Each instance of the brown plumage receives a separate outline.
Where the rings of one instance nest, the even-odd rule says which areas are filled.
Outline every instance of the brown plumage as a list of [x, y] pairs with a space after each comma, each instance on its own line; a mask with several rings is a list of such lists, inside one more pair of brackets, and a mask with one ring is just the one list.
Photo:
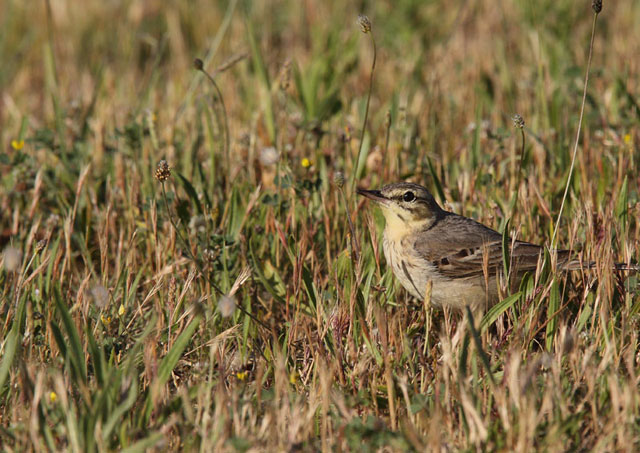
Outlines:
[[[382, 209], [386, 222], [383, 238], [384, 253], [389, 265], [406, 290], [415, 297], [423, 300], [428, 282], [432, 283], [431, 301], [434, 305], [461, 308], [468, 305], [477, 308], [495, 303], [498, 298], [498, 276], [503, 270], [502, 235], [496, 231], [471, 219], [443, 210], [426, 188], [412, 183], [396, 183], [385, 186], [380, 190], [358, 189], [358, 193], [376, 202]], [[544, 251], [543, 247], [523, 241], [510, 242], [511, 272], [512, 285], [517, 285], [526, 271], [535, 271]], [[576, 269], [582, 267], [578, 261], [570, 261], [570, 251], [557, 251], [557, 261], [559, 268]]]

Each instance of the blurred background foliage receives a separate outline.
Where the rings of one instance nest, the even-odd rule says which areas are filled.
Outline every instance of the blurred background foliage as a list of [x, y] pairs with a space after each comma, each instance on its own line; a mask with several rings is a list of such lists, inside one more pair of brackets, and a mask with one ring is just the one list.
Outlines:
[[[6, 450], [143, 451], [147, 449], [305, 450], [332, 449], [485, 449], [489, 450], [570, 449], [635, 450], [638, 446], [638, 278], [611, 272], [613, 261], [637, 261], [640, 208], [638, 190], [640, 3], [632, 0], [607, 1], [598, 19], [582, 137], [567, 208], [558, 234], [560, 246], [580, 249], [597, 270], [572, 278], [535, 275], [485, 318], [482, 331], [451, 339], [456, 327], [466, 323], [464, 316], [434, 311], [410, 300], [393, 280], [380, 255], [381, 215], [366, 209], [350, 190], [352, 181], [369, 188], [405, 178], [427, 185], [447, 208], [502, 230], [510, 219], [511, 235], [548, 245], [567, 178], [580, 107], [593, 15], [590, 1], [560, 0], [389, 1], [283, 0], [264, 1], [140, 0], [23, 2], [4, 0], [0, 8], [0, 235], [4, 266], [0, 272], [1, 349], [0, 370], [0, 442]], [[373, 55], [372, 37], [376, 42], [377, 58], [361, 162], [357, 161]], [[524, 117], [526, 139], [522, 178], [517, 177], [520, 138], [510, 119], [515, 112]], [[225, 318], [217, 306], [237, 283], [231, 300], [258, 318], [258, 323], [240, 310]], [[159, 160], [168, 160], [173, 175], [164, 187], [153, 177]], [[222, 99], [192, 63], [199, 57], [219, 87]], [[371, 18], [372, 35], [362, 35], [356, 21], [361, 12]], [[351, 246], [355, 236], [362, 252], [358, 261]], [[338, 188], [341, 173], [348, 183]]]

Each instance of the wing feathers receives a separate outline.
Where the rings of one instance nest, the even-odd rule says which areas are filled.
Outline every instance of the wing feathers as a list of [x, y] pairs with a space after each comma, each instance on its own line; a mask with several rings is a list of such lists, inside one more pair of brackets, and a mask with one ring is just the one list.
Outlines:
[[[433, 263], [441, 274], [450, 278], [470, 278], [484, 275], [485, 267], [490, 277], [503, 269], [502, 244], [502, 237], [500, 233], [472, 220], [454, 214], [450, 214], [443, 218], [438, 226], [422, 233], [417, 235], [414, 247], [421, 257]], [[537, 266], [544, 249], [537, 245], [521, 241], [517, 241], [512, 245], [510, 253], [512, 264], [511, 268], [518, 273], [535, 270]], [[558, 262], [562, 264], [567, 262], [569, 258], [569, 251], [558, 251]]]

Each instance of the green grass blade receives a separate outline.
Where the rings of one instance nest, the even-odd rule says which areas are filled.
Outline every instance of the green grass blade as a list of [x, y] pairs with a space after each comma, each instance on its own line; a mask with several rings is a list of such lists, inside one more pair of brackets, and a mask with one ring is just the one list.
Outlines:
[[484, 333], [487, 329], [490, 326], [497, 320], [499, 316], [505, 312], [514, 305], [514, 304], [520, 297], [522, 293], [520, 291], [511, 295], [501, 301], [490, 308], [483, 317], [480, 324], [480, 332]]
[[2, 361], [0, 364], [0, 392], [7, 378], [17, 352], [19, 343], [18, 338], [20, 334], [17, 323], [14, 323], [7, 337], [4, 347]]
[[622, 230], [626, 229], [628, 209], [628, 179], [626, 175], [625, 176], [623, 183], [619, 191], [615, 206], [615, 216], [619, 219]]
[[58, 90], [58, 81], [56, 65], [52, 42], [48, 42], [43, 49], [43, 56], [45, 72], [45, 83], [53, 104], [55, 119], [55, 125], [59, 143], [62, 151], [63, 160], [66, 160], [66, 128], [64, 122], [64, 114], [60, 104], [60, 100]]
[[257, 259], [252, 246], [250, 243], [249, 247], [249, 251], [253, 264], [252, 268], [257, 275], [259, 280], [267, 291], [279, 304], [286, 305], [286, 301], [284, 299], [276, 290], [271, 284], [264, 274], [259, 264], [262, 262]]
[[6, 340], [3, 353], [2, 361], [0, 364], [0, 394], [8, 376], [14, 360], [20, 348], [20, 339], [22, 335], [24, 321], [26, 314], [26, 306], [27, 296], [25, 293], [20, 300], [14, 321]]
[[271, 84], [269, 78], [268, 71], [255, 36], [254, 30], [251, 21], [247, 19], [246, 22], [247, 32], [254, 68], [258, 74], [258, 77], [263, 86], [261, 92], [261, 96], [265, 113], [265, 124], [271, 143], [276, 143], [276, 126], [271, 95]]
[[194, 317], [190, 323], [179, 336], [176, 340], [171, 349], [162, 360], [158, 368], [158, 373], [155, 379], [151, 385], [151, 388], [147, 398], [146, 405], [143, 418], [145, 423], [149, 420], [154, 400], [161, 387], [165, 385], [171, 375], [171, 373], [177, 364], [182, 354], [190, 342], [195, 331], [198, 327], [204, 315], [199, 314]]
[[471, 333], [471, 337], [473, 338], [478, 354], [485, 369], [492, 383], [495, 384], [495, 380], [491, 368], [489, 358], [483, 349], [482, 344], [479, 334], [474, 324], [473, 316], [470, 308], [467, 305], [466, 309]]
[[103, 351], [100, 349], [92, 332], [88, 325], [87, 325], [85, 329], [85, 334], [88, 340], [88, 350], [90, 354], [91, 360], [93, 367], [93, 371], [97, 381], [100, 386], [104, 385], [106, 378], [105, 372], [106, 366]]
[[502, 234], [502, 250], [503, 268], [504, 276], [507, 282], [509, 282], [510, 270], [510, 242], [509, 231], [510, 219], [507, 219], [505, 223], [504, 228]]
[[440, 202], [443, 204], [446, 202], [446, 199], [443, 188], [434, 166], [430, 158], [427, 156], [426, 158], [430, 173]]
[[551, 288], [549, 299], [549, 303], [547, 311], [548, 323], [546, 327], [546, 347], [547, 351], [551, 351], [557, 326], [557, 317], [556, 319], [557, 312], [560, 306], [560, 292], [558, 287], [557, 280], [554, 279]]
[[203, 214], [203, 211], [197, 192], [191, 183], [180, 173], [176, 172], [176, 174], [182, 185], [184, 189], [187, 193], [192, 202], [196, 208], [199, 214]]
[[469, 353], [469, 347], [470, 341], [468, 333], [465, 333], [461, 347], [461, 350], [459, 358], [459, 373], [461, 378], [464, 379], [467, 375], [467, 364]]
[[83, 349], [78, 332], [69, 312], [62, 298], [59, 287], [57, 284], [54, 289], [54, 299], [57, 310], [61, 316], [64, 327], [69, 338], [69, 350], [71, 354], [71, 360], [73, 365], [78, 373], [78, 377], [85, 383], [87, 382], [87, 378], [85, 360]]
[[67, 357], [68, 352], [67, 349], [68, 349], [61, 330], [57, 324], [56, 325], [53, 321], [50, 323], [50, 327], [55, 340], [60, 352], [63, 357]]
[[[112, 411], [104, 425], [102, 431], [102, 438], [104, 442], [108, 441], [111, 434], [116, 426], [122, 423], [122, 419], [135, 402], [138, 395], [138, 386], [136, 380], [132, 379], [126, 399], [115, 408]], [[121, 380], [124, 377], [119, 376]]]
[[160, 432], [155, 431], [151, 434], [145, 438], [138, 441], [126, 448], [120, 451], [122, 453], [144, 453], [148, 451], [158, 444], [163, 441], [164, 435]]

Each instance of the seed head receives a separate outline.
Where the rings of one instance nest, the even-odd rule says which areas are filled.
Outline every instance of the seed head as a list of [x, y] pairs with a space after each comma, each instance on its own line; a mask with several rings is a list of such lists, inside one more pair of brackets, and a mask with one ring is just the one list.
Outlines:
[[203, 61], [199, 58], [195, 58], [194, 63], [194, 67], [198, 70], [203, 70], [204, 66]]
[[167, 180], [171, 175], [171, 171], [169, 166], [166, 160], [161, 160], [158, 164], [156, 169], [155, 176], [158, 181], [163, 182]]
[[264, 166], [269, 166], [273, 165], [277, 163], [279, 159], [279, 154], [275, 147], [266, 147], [261, 150], [259, 154], [259, 159], [260, 163]]
[[366, 15], [360, 14], [358, 16], [357, 22], [361, 29], [362, 33], [366, 34], [370, 32], [371, 30], [371, 23], [369, 19]]
[[232, 316], [236, 308], [236, 303], [233, 297], [227, 295], [223, 295], [218, 302], [218, 310], [223, 317], [228, 317]]
[[598, 14], [601, 12], [602, 8], [602, 0], [593, 0], [592, 3], [592, 8], [595, 13]]
[[280, 89], [285, 91], [289, 88], [291, 80], [292, 65], [291, 60], [287, 60], [284, 64], [281, 72], [280, 79]]
[[189, 229], [194, 232], [199, 233], [204, 233], [206, 230], [206, 226], [207, 226], [205, 217], [201, 215], [196, 215], [192, 217], [191, 218], [189, 222]]
[[16, 271], [21, 266], [22, 260], [22, 253], [19, 249], [9, 246], [5, 248], [3, 255], [4, 259], [4, 266], [7, 271], [10, 272]]
[[91, 288], [89, 292], [92, 299], [94, 303], [98, 309], [102, 309], [106, 307], [108, 302], [109, 296], [107, 289], [101, 285], [97, 285]]
[[344, 188], [345, 180], [345, 176], [343, 172], [338, 171], [334, 174], [334, 178], [333, 180], [335, 185], [340, 189]]
[[203, 251], [203, 255], [207, 262], [213, 262], [215, 259], [217, 255], [216, 251], [210, 248], [205, 248]]
[[47, 244], [47, 240], [43, 239], [36, 243], [36, 252], [38, 252], [45, 248], [45, 247]]
[[518, 129], [523, 129], [525, 125], [525, 122], [521, 115], [520, 115], [516, 113], [516, 114], [513, 115], [512, 120], [515, 128], [516, 127]]

